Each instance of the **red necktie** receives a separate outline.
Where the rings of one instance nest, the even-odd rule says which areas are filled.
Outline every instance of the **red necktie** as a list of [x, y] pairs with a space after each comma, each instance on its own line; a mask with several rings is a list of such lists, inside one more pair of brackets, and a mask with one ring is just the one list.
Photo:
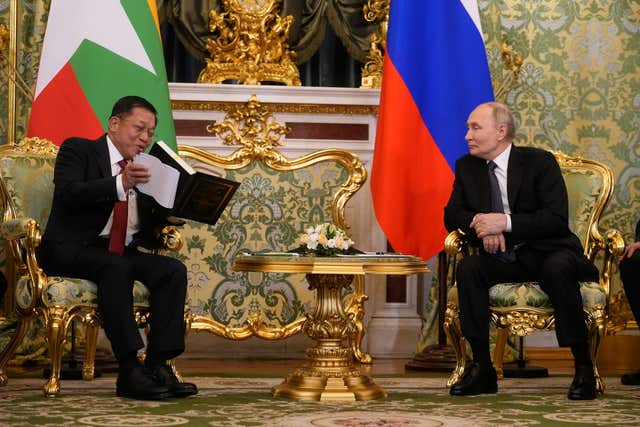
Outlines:
[[[124, 251], [127, 226], [128, 206], [128, 194], [125, 201], [119, 201], [115, 202], [113, 212], [113, 220], [110, 234], [109, 251], [122, 255]], [[119, 174], [121, 174], [126, 166], [127, 162], [122, 160], [117, 163], [121, 168]]]

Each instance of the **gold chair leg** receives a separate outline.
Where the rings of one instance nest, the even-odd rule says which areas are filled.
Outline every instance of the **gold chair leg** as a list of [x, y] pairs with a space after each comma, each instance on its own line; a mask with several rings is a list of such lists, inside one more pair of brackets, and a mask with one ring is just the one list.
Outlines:
[[25, 317], [18, 315], [16, 327], [14, 334], [0, 354], [0, 386], [5, 386], [8, 382], [8, 377], [6, 373], [6, 366], [13, 356], [15, 351], [20, 343], [21, 343], [28, 329], [32, 317]]
[[86, 322], [85, 343], [85, 353], [82, 368], [82, 380], [89, 381], [93, 380], [95, 372], [95, 358], [97, 342], [97, 338], [99, 330], [99, 322], [97, 318], [93, 317]]
[[464, 371], [467, 357], [465, 340], [462, 334], [459, 321], [459, 314], [458, 307], [454, 304], [448, 304], [446, 309], [443, 327], [446, 335], [455, 352], [456, 358], [456, 366], [447, 382], [447, 387], [450, 387], [462, 378]]
[[51, 374], [44, 386], [44, 395], [47, 397], [53, 397], [57, 396], [60, 390], [60, 378], [63, 348], [66, 339], [66, 335], [68, 326], [68, 312], [59, 308], [54, 308], [49, 310], [48, 316], [44, 315], [47, 320], [47, 331], [49, 346], [49, 352], [51, 367]]
[[498, 379], [504, 379], [503, 364], [504, 352], [508, 337], [508, 329], [504, 328], [496, 327], [496, 339], [494, 351], [493, 365], [496, 371]]
[[594, 318], [589, 326], [589, 332], [590, 354], [594, 370], [594, 374], [596, 381], [596, 389], [599, 394], [603, 394], [605, 390], [605, 386], [601, 376], [599, 373], [597, 362], [597, 357], [600, 345], [605, 335], [605, 331], [604, 312], [599, 312], [594, 314]]
[[364, 308], [364, 302], [369, 298], [364, 292], [365, 280], [363, 276], [356, 276], [354, 282], [354, 290], [351, 302], [345, 311], [347, 315], [352, 313], [355, 325], [355, 331], [349, 338], [350, 346], [353, 352], [355, 359], [361, 363], [368, 364], [372, 363], [372, 356], [363, 352], [362, 349], [362, 341], [365, 334], [365, 329], [363, 321], [365, 311]]

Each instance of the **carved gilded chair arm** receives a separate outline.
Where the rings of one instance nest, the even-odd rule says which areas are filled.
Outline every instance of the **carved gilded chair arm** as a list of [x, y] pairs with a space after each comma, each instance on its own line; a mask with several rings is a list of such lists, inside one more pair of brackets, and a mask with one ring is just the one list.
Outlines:
[[624, 251], [625, 247], [625, 243], [623, 238], [621, 232], [615, 229], [609, 229], [605, 234], [604, 240], [605, 244], [606, 251], [609, 255], [613, 257], [617, 257], [621, 255]]
[[7, 240], [13, 240], [20, 239], [26, 237], [29, 222], [34, 220], [30, 218], [18, 218], [5, 221], [0, 225], [0, 236]]
[[30, 306], [23, 309], [28, 310], [32, 309], [36, 302], [40, 300], [43, 287], [47, 280], [47, 276], [38, 265], [35, 250], [40, 245], [41, 239], [41, 232], [39, 224], [33, 218], [18, 218], [5, 221], [0, 225], [0, 236], [8, 241], [14, 258], [16, 267], [21, 274], [28, 274], [31, 280], [27, 281], [27, 286], [32, 288], [29, 293], [32, 297]]
[[161, 251], [173, 251], [178, 252], [182, 247], [184, 242], [182, 237], [180, 233], [175, 226], [165, 226], [162, 230], [159, 236], [161, 243]]
[[445, 247], [445, 251], [447, 255], [455, 255], [464, 252], [468, 243], [468, 239], [466, 234], [462, 230], [458, 229], [453, 231], [449, 233], [445, 239], [444, 245]]
[[600, 270], [600, 283], [603, 286], [608, 299], [609, 298], [611, 289], [611, 279], [613, 264], [624, 251], [625, 247], [625, 243], [621, 233], [617, 229], [612, 229], [607, 231], [602, 239], [602, 245], [603, 253], [602, 266], [599, 266]]

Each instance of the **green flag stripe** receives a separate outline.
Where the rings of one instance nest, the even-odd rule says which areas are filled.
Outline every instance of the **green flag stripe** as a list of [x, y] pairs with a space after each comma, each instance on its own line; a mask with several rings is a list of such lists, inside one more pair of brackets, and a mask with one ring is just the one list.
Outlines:
[[164, 61], [160, 42], [153, 18], [150, 12], [146, 1], [132, 0], [123, 3], [156, 71], [156, 75], [141, 67], [88, 40], [84, 41], [72, 57], [70, 62], [79, 83], [83, 90], [97, 117], [106, 129], [111, 110], [116, 100], [123, 96], [136, 95], [144, 97], [154, 105], [158, 112], [158, 123], [156, 131], [156, 139], [164, 140], [171, 147], [176, 148], [176, 138], [169, 98]]

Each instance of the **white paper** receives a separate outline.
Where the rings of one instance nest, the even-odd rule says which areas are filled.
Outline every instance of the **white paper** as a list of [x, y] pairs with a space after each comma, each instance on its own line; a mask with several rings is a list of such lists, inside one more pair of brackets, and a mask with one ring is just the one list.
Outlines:
[[151, 175], [150, 179], [147, 183], [137, 184], [138, 190], [153, 197], [159, 204], [166, 208], [173, 209], [180, 174], [176, 169], [165, 164], [155, 157], [145, 153], [141, 153], [132, 160], [136, 163], [140, 163], [147, 166]]

